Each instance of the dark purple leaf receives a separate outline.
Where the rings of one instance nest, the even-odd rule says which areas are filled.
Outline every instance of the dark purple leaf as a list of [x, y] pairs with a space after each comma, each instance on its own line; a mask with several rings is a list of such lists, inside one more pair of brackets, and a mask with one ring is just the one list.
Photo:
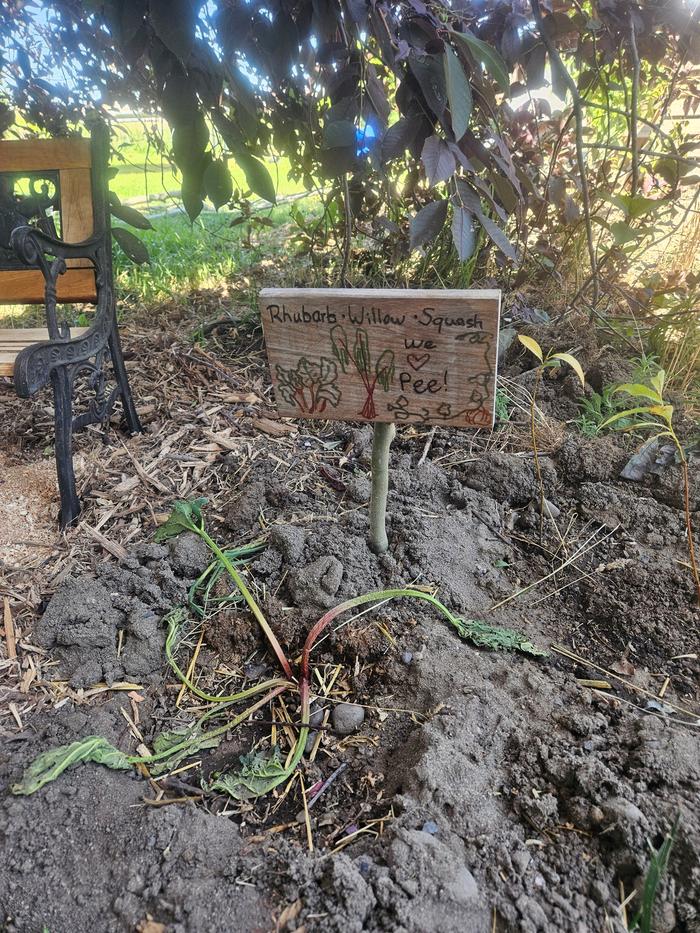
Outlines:
[[456, 169], [456, 161], [446, 142], [438, 136], [434, 135], [427, 138], [420, 156], [424, 166], [429, 184], [433, 186], [450, 178]]
[[412, 250], [426, 244], [437, 236], [444, 225], [446, 217], [448, 202], [444, 198], [432, 202], [425, 206], [410, 220], [410, 246]]

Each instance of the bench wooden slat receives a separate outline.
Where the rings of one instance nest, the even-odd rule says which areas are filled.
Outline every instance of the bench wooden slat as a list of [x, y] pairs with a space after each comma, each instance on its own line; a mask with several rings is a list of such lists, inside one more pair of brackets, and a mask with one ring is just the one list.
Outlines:
[[[45, 299], [45, 283], [42, 273], [38, 270], [27, 270], [0, 271], [0, 304], [43, 304]], [[94, 269], [71, 268], [58, 278], [57, 287], [57, 297], [59, 302], [93, 302], [97, 300]]]
[[[48, 328], [11, 328], [9, 329], [0, 329], [0, 376], [12, 376], [14, 372], [14, 367], [17, 354], [26, 347], [39, 342], [49, 340]], [[90, 328], [84, 327], [73, 327], [71, 331], [71, 338], [81, 337]]]
[[91, 151], [90, 140], [86, 138], [64, 139], [47, 139], [3, 140], [0, 144], [0, 172], [25, 172], [61, 169], [82, 169], [91, 167]]

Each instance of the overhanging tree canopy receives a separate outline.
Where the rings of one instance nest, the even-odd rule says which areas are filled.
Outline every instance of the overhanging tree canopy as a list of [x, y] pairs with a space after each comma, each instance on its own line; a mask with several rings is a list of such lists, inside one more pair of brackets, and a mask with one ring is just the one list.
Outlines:
[[[90, 108], [121, 104], [138, 110], [159, 109], [172, 127], [172, 158], [182, 174], [182, 200], [191, 219], [200, 214], [205, 197], [218, 206], [251, 193], [273, 202], [276, 193], [263, 157], [273, 151], [289, 156], [293, 173], [311, 188], [324, 179], [348, 179], [344, 200], [353, 217], [394, 236], [405, 213], [412, 213], [411, 245], [424, 246], [449, 223], [459, 259], [471, 256], [479, 226], [502, 255], [514, 261], [519, 250], [505, 231], [510, 217], [521, 248], [552, 219], [586, 226], [591, 267], [597, 266], [590, 185], [598, 201], [624, 188], [615, 223], [606, 223], [610, 251], [634, 240], [653, 198], [671, 202], [696, 165], [687, 157], [682, 130], [671, 136], [659, 126], [674, 95], [696, 89], [693, 65], [700, 63], [700, 6], [687, 2], [601, 0], [597, 2], [470, 0], [446, 2], [353, 0], [210, 0], [46, 0], [42, 3], [7, 0], [1, 11], [0, 64], [3, 76], [0, 132], [12, 132], [14, 108], [30, 123], [55, 134], [83, 119]], [[235, 192], [225, 160], [230, 155], [243, 168], [250, 192]]]

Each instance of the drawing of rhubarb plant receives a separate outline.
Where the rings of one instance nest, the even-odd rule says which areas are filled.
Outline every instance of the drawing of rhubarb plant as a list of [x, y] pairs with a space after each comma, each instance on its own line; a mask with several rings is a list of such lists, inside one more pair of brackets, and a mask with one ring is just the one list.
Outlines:
[[355, 341], [351, 350], [347, 334], [342, 325], [337, 325], [330, 330], [333, 352], [344, 373], [351, 361], [363, 381], [367, 395], [359, 417], [373, 421], [376, 417], [376, 409], [374, 401], [374, 393], [378, 382], [384, 391], [388, 391], [393, 380], [395, 370], [394, 353], [388, 349], [382, 352], [373, 367], [368, 335], [365, 329], [357, 328], [355, 335]]
[[336, 407], [341, 397], [341, 392], [337, 385], [338, 372], [335, 362], [323, 356], [318, 363], [313, 363], [305, 357], [301, 357], [294, 368], [285, 368], [278, 364], [276, 367], [277, 387], [281, 395], [288, 404], [297, 406], [303, 414], [322, 414], [327, 406]]

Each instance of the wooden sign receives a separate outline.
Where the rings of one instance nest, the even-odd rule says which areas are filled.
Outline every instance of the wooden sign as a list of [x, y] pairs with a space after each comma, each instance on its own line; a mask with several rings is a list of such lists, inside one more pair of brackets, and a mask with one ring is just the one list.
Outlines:
[[409, 422], [481, 428], [493, 427], [501, 291], [489, 290], [320, 289], [265, 289], [260, 292], [262, 321], [278, 410], [282, 416], [350, 421]]

